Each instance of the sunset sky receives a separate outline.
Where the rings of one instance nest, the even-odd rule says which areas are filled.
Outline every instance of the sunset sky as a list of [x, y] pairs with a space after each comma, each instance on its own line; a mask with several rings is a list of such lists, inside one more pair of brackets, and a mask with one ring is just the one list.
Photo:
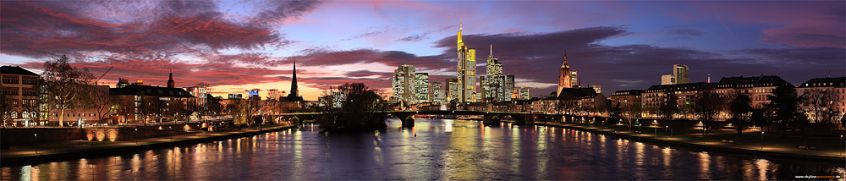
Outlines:
[[463, 23], [464, 41], [472, 48], [477, 48], [478, 74], [484, 75], [484, 59], [488, 53], [488, 45], [493, 45], [495, 54], [504, 65], [504, 73], [516, 75], [518, 86], [531, 87], [532, 96], [544, 96], [555, 90], [561, 60], [566, 48], [572, 69], [578, 70], [582, 85], [599, 84], [607, 96], [615, 90], [644, 89], [659, 82], [660, 75], [670, 73], [674, 63], [689, 64], [691, 82], [703, 82], [710, 73], [714, 81], [725, 76], [778, 75], [796, 85], [813, 77], [846, 76], [846, 1], [770, 2], [616, 1], [392, 1], [191, 1], [92, 1], [0, 2], [0, 65], [20, 65], [37, 73], [44, 61], [63, 54], [70, 56], [77, 66], [87, 68], [98, 76], [111, 66], [113, 70], [102, 80], [113, 85], [119, 77], [164, 86], [169, 69], [173, 71], [177, 87], [191, 86], [201, 82], [209, 83], [217, 94], [240, 93], [251, 88], [289, 90], [292, 62], [296, 58], [300, 91], [307, 100], [313, 100], [323, 93], [320, 89], [348, 82], [360, 82], [389, 93], [392, 71], [400, 64], [413, 64], [419, 72], [428, 72], [433, 82], [456, 76], [455, 36], [459, 23]]

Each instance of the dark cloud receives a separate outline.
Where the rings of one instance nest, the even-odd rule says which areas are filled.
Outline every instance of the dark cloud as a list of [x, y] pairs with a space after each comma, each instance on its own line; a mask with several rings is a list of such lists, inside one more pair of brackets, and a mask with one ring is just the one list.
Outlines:
[[410, 64], [415, 65], [418, 69], [422, 68], [429, 69], [435, 69], [446, 68], [452, 66], [445, 56], [419, 56], [409, 53], [401, 51], [384, 51], [365, 49], [358, 50], [341, 51], [319, 50], [311, 51], [305, 55], [293, 57], [295, 59], [303, 65], [312, 66], [338, 65], [360, 63], [381, 63], [390, 66], [398, 66], [404, 64]]
[[272, 0], [263, 5], [270, 8], [259, 13], [256, 17], [252, 19], [251, 24], [262, 24], [267, 25], [280, 24], [285, 20], [290, 17], [297, 17], [316, 8], [321, 2], [317, 0], [294, 0], [282, 1]]
[[[177, 86], [192, 86], [198, 83], [204, 82], [213, 85], [237, 85], [274, 82], [279, 80], [278, 78], [266, 75], [289, 75], [293, 72], [289, 70], [276, 70], [258, 67], [237, 67], [227, 63], [190, 63], [168, 60], [141, 60], [119, 59], [109, 59], [109, 60], [86, 62], [75, 61], [74, 66], [88, 69], [93, 73], [98, 76], [105, 72], [110, 66], [112, 68], [111, 72], [103, 77], [102, 82], [114, 83], [119, 78], [125, 78], [132, 81], [137, 80], [144, 80], [145, 84], [156, 85], [165, 85], [167, 78], [167, 73], [173, 71]], [[23, 65], [28, 68], [39, 69], [44, 65], [40, 62], [31, 62]], [[304, 72], [299, 70], [298, 73]]]
[[[673, 64], [687, 64], [690, 68], [690, 81], [704, 82], [710, 73], [714, 82], [721, 77], [742, 75], [753, 76], [762, 74], [779, 75], [793, 82], [800, 82], [815, 77], [825, 76], [826, 72], [831, 72], [835, 75], [846, 75], [845, 48], [798, 48], [776, 49], [749, 49], [727, 54], [721, 54], [683, 48], [660, 47], [638, 44], [618, 46], [602, 45], [599, 41], [628, 34], [626, 30], [620, 27], [595, 27], [540, 34], [505, 34], [483, 35], [464, 35], [464, 41], [472, 48], [477, 48], [477, 62], [484, 62], [490, 44], [494, 45], [494, 53], [504, 65], [504, 71], [517, 77], [535, 82], [556, 84], [565, 49], [572, 69], [578, 71], [582, 85], [599, 84], [603, 86], [604, 93], [608, 94], [612, 91], [626, 89], [644, 89], [651, 85], [659, 84], [660, 74], [671, 73]], [[442, 57], [454, 58], [455, 36], [442, 38], [437, 45], [446, 49]], [[535, 95], [542, 95], [555, 90], [554, 86], [534, 91]], [[477, 69], [479, 75], [483, 75], [484, 67]], [[799, 66], [790, 66], [791, 62]]]
[[[120, 8], [132, 11], [132, 6], [108, 6], [99, 4], [117, 4], [129, 2], [108, 2], [92, 3], [87, 1], [73, 2], [48, 1], [30, 2], [17, 2], [3, 1], [0, 7], [0, 24], [3, 28], [0, 37], [3, 41], [0, 47], [2, 53], [27, 56], [35, 58], [61, 54], [66, 54], [82, 56], [88, 52], [108, 52], [125, 57], [138, 58], [151, 54], [171, 54], [206, 52], [229, 48], [251, 49], [268, 45], [283, 45], [289, 42], [282, 39], [281, 35], [265, 24], [255, 23], [242, 23], [229, 20], [215, 8], [215, 3], [206, 1], [159, 1], [145, 14], [126, 15], [112, 10], [98, 14], [86, 11], [85, 4], [97, 4], [97, 9]], [[316, 2], [286, 1], [278, 3], [278, 7], [263, 12], [255, 18], [270, 21], [269, 18], [280, 19], [298, 15], [313, 8]]]

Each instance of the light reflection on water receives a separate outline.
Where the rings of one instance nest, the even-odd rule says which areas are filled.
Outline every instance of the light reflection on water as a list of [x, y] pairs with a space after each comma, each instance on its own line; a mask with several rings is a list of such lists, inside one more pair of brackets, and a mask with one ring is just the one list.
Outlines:
[[477, 121], [417, 119], [414, 129], [402, 129], [398, 120], [390, 120], [390, 129], [379, 133], [357, 134], [322, 134], [314, 124], [298, 130], [287, 130], [248, 137], [186, 146], [144, 151], [125, 155], [52, 162], [29, 166], [1, 167], [0, 172], [3, 180], [29, 179], [34, 180], [242, 180], [246, 179], [267, 180], [347, 180], [351, 179], [472, 180], [506, 179], [511, 180], [562, 179], [618, 180], [643, 179], [739, 179], [748, 180], [791, 179], [796, 175], [842, 175], [846, 170], [841, 165], [798, 160], [760, 159], [747, 156], [694, 151], [682, 148], [673, 148], [562, 128], [535, 126], [521, 126], [508, 123], [488, 128]]

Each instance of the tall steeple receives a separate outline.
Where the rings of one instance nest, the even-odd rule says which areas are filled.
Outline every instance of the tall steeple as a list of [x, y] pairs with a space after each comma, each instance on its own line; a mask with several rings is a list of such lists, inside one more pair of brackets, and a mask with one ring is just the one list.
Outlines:
[[172, 74], [172, 69], [171, 69], [169, 74], [169, 78], [167, 83], [167, 87], [169, 88], [173, 88], [175, 87], [174, 83], [175, 85]]
[[572, 88], [574, 83], [572, 79], [572, 76], [570, 68], [568, 62], [568, 57], [565, 48], [564, 52], [563, 61], [562, 65], [560, 69], [559, 80], [557, 92], [557, 94], [559, 97], [563, 89], [568, 88]]
[[296, 74], [296, 60], [294, 60], [293, 65], [293, 73], [291, 87], [290, 94], [288, 95], [293, 95], [294, 97], [298, 97], [298, 88]]

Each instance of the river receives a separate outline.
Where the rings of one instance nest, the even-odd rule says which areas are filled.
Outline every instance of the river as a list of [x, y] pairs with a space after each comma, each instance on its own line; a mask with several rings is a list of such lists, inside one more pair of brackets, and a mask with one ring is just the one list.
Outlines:
[[34, 180], [332, 180], [364, 179], [369, 180], [401, 179], [406, 180], [489, 180], [495, 179], [516, 180], [559, 179], [599, 180], [662, 179], [742, 179], [746, 180], [791, 179], [798, 175], [845, 175], [844, 164], [798, 160], [759, 158], [751, 156], [699, 151], [627, 140], [604, 135], [562, 128], [539, 126], [518, 126], [505, 123], [498, 127], [487, 127], [476, 121], [441, 119], [417, 119], [413, 129], [401, 129], [399, 120], [390, 119], [386, 132], [359, 134], [322, 134], [316, 125], [247, 137], [164, 149], [149, 150], [121, 155], [52, 162], [43, 164], [0, 168], [0, 175], [5, 180], [29, 179]]

